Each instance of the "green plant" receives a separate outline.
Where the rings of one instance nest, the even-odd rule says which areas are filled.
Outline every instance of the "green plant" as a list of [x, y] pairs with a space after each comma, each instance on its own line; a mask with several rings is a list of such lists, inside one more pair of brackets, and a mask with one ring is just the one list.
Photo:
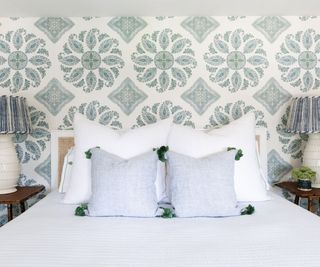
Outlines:
[[314, 181], [316, 176], [316, 172], [309, 168], [310, 167], [303, 166], [302, 167], [293, 169], [292, 174], [292, 178], [296, 180], [307, 180]]
[[233, 147], [229, 147], [228, 146], [227, 151], [236, 150], [237, 150], [237, 152], [235, 158], [236, 162], [237, 160], [238, 162], [243, 155], [243, 153], [242, 149], [237, 149]]
[[153, 151], [156, 151], [158, 156], [159, 160], [163, 162], [166, 162], [167, 158], [166, 160], [166, 154], [165, 156], [166, 152], [170, 149], [169, 148], [168, 146], [162, 146], [159, 148], [153, 148]]

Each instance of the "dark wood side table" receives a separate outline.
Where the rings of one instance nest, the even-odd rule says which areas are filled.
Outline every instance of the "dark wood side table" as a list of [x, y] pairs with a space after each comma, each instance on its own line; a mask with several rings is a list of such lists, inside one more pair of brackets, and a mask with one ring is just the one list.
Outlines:
[[299, 205], [299, 202], [300, 198], [307, 198], [308, 200], [308, 210], [311, 211], [312, 205], [312, 200], [314, 199], [318, 199], [320, 205], [320, 188], [312, 188], [312, 190], [310, 191], [303, 191], [298, 189], [297, 186], [297, 182], [280, 182], [282, 183], [278, 183], [275, 185], [295, 195], [294, 203], [298, 205]]
[[0, 204], [6, 204], [7, 206], [8, 221], [11, 221], [13, 218], [13, 214], [12, 205], [16, 204], [20, 204], [21, 212], [22, 214], [25, 210], [25, 201], [39, 193], [46, 188], [42, 185], [40, 186], [25, 186], [17, 187], [17, 191], [12, 193], [6, 194], [0, 194]]

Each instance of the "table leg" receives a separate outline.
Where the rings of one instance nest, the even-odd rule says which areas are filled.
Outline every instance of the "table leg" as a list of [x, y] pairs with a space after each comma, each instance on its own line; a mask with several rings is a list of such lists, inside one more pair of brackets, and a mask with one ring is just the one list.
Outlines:
[[8, 221], [11, 221], [13, 218], [13, 213], [12, 204], [7, 204], [7, 211]]
[[20, 206], [21, 212], [22, 213], [26, 210], [25, 206], [25, 202], [20, 202]]
[[312, 198], [308, 197], [308, 210], [311, 211], [312, 202]]
[[300, 196], [296, 195], [294, 201], [295, 204], [299, 205], [299, 197]]

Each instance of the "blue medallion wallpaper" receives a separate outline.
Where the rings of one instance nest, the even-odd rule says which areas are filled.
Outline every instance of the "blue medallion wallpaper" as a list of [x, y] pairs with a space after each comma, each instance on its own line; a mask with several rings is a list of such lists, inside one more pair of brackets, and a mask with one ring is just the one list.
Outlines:
[[[285, 131], [290, 98], [299, 94], [320, 94], [320, 17], [252, 17], [227, 17], [82, 17], [72, 18], [53, 17], [47, 18], [0, 18], [0, 93], [27, 96], [34, 132], [29, 135], [15, 135], [17, 153], [22, 165], [21, 184], [50, 184], [50, 129], [72, 129], [74, 113], [80, 112], [90, 119], [117, 129], [138, 127], [153, 123], [161, 119], [172, 117], [175, 123], [196, 128], [202, 128], [226, 124], [251, 111], [255, 112], [257, 125], [268, 128], [268, 175], [271, 183], [286, 178], [293, 166], [299, 165], [307, 136], [290, 134]], [[6, 221], [5, 206], [0, 206], [0, 225]]]

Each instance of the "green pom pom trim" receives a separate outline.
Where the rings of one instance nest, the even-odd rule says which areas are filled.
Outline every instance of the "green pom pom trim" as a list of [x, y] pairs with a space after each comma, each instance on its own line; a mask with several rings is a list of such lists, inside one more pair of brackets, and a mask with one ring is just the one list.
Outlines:
[[248, 206], [242, 209], [241, 208], [241, 213], [239, 214], [244, 215], [252, 215], [255, 211], [255, 210], [254, 206], [253, 206], [249, 204]]

